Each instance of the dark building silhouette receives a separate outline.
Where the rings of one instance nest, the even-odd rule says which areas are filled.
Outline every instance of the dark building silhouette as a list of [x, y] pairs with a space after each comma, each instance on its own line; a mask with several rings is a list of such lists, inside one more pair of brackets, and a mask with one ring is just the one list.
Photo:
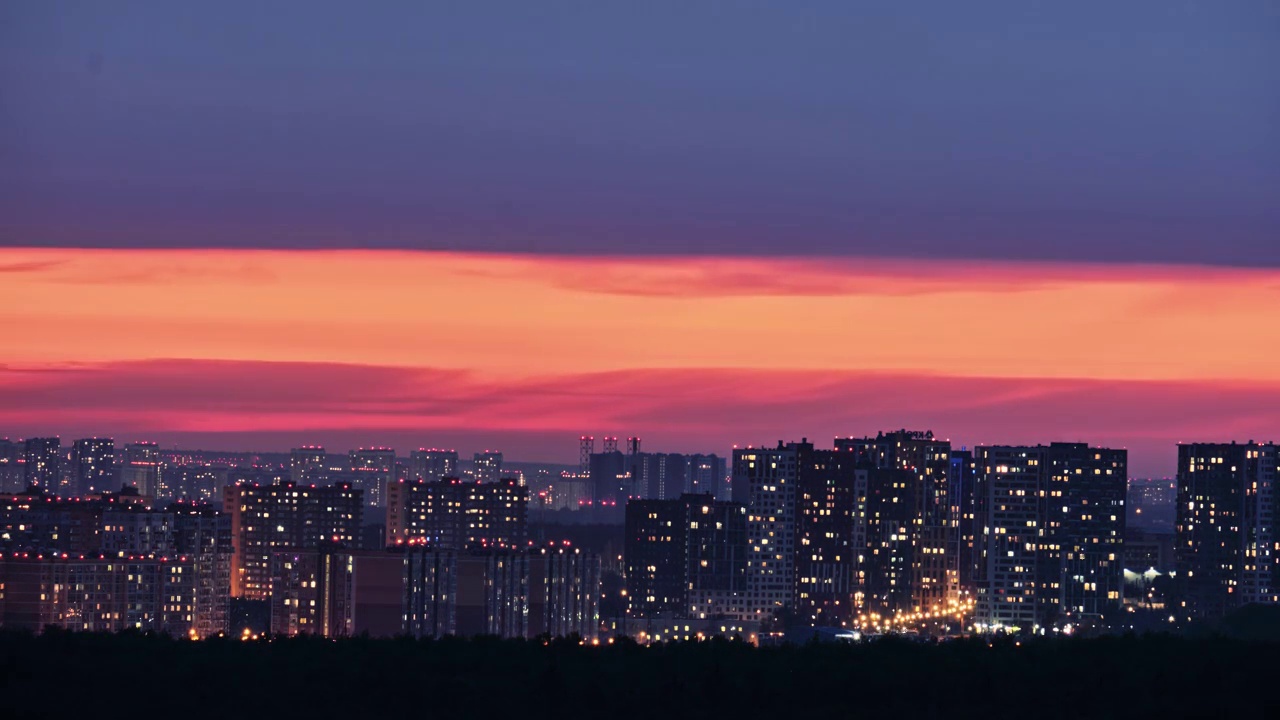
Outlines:
[[153, 442], [136, 442], [125, 445], [123, 463], [120, 470], [122, 484], [136, 488], [140, 495], [156, 498], [161, 496], [161, 459], [158, 445]]
[[313, 549], [279, 551], [273, 554], [271, 605], [271, 633], [287, 636], [304, 634], [330, 638], [353, 637], [366, 634], [372, 637], [393, 637], [401, 634], [404, 626], [405, 559], [402, 553], [352, 549], [326, 542]]
[[117, 488], [114, 441], [109, 438], [86, 438], [76, 440], [73, 446], [72, 461], [74, 471], [73, 492], [78, 496], [83, 497], [89, 494]]
[[375, 448], [362, 448], [349, 451], [349, 459], [352, 481], [355, 486], [363, 490], [365, 502], [372, 507], [385, 507], [386, 501], [385, 497], [387, 485], [395, 481], [396, 469], [396, 459], [395, 452], [392, 448], [379, 447]]
[[411, 452], [409, 465], [408, 480], [427, 482], [437, 481], [450, 477], [458, 477], [459, 454], [454, 450], [420, 449]]
[[529, 552], [528, 615], [527, 637], [536, 637], [545, 633], [556, 637], [576, 634], [587, 640], [595, 639], [599, 634], [600, 616], [599, 604], [601, 593], [601, 559], [598, 554], [574, 548], [560, 547], [535, 548]]
[[503, 453], [487, 450], [483, 452], [473, 454], [474, 479], [479, 482], [495, 482], [503, 478]]
[[1179, 601], [1176, 607], [1185, 618], [1216, 619], [1246, 604], [1278, 602], [1276, 567], [1277, 560], [1274, 505], [1277, 476], [1278, 445], [1253, 443], [1203, 443], [1178, 446], [1176, 537], [1176, 558]]
[[1145, 530], [1130, 525], [1126, 529], [1124, 548], [1124, 569], [1140, 574], [1152, 569], [1161, 575], [1176, 571], [1175, 550], [1175, 537], [1174, 533]]
[[747, 538], [746, 509], [740, 504], [718, 501], [710, 494], [686, 494], [676, 500], [632, 500], [626, 505], [625, 548], [627, 591], [630, 617], [649, 617], [670, 616], [702, 619], [743, 614], [746, 602]]
[[1052, 443], [1049, 448], [1045, 541], [1041, 543], [1041, 603], [1046, 609], [1043, 624], [1099, 615], [1119, 608], [1123, 598], [1123, 561], [1126, 518], [1125, 506], [1128, 482], [1127, 450], [1093, 448], [1083, 443]]
[[528, 490], [511, 478], [493, 482], [477, 482], [448, 478], [438, 482], [411, 482], [395, 483], [389, 487], [387, 514], [387, 543], [395, 545], [424, 544], [443, 549], [468, 550], [490, 548], [522, 549], [527, 545], [527, 518]]
[[599, 627], [600, 561], [598, 555], [565, 548], [548, 549], [460, 551], [427, 547], [409, 547], [405, 552], [404, 632], [413, 637], [496, 635], [510, 638], [577, 633], [589, 641], [597, 637]]
[[712, 494], [717, 500], [726, 501], [731, 500], [728, 480], [726, 459], [714, 454], [693, 454], [687, 456], [687, 486], [685, 491], [694, 494]]
[[24, 474], [23, 453], [23, 444], [4, 438], [0, 438], [0, 492], [9, 493], [15, 493], [22, 492], [26, 487]]
[[796, 618], [811, 626], [847, 626], [852, 624], [865, 581], [860, 575], [859, 556], [866, 552], [866, 524], [864, 520], [869, 469], [861, 466], [853, 454], [836, 450], [815, 450], [810, 446], [797, 453], [798, 467], [794, 573], [795, 583], [793, 607]]
[[89, 632], [149, 631], [187, 637], [195, 627], [196, 613], [193, 565], [189, 558], [130, 554], [86, 557], [55, 554], [24, 553], [0, 556], [0, 584], [4, 589], [4, 601], [0, 606], [0, 623], [5, 629], [41, 631], [48, 627]]
[[981, 533], [974, 506], [975, 496], [976, 468], [972, 451], [960, 450], [951, 452], [951, 466], [949, 474], [951, 510], [951, 536], [958, 587], [971, 592], [975, 586], [977, 562], [975, 553], [977, 540]]
[[629, 475], [630, 484], [628, 492], [630, 497], [649, 499], [674, 499], [685, 493], [700, 494], [711, 494], [718, 500], [730, 500], [727, 484], [726, 460], [713, 454], [646, 453], [637, 451], [627, 456], [624, 468]]
[[300, 485], [325, 484], [329, 483], [328, 470], [328, 458], [324, 446], [308, 445], [291, 449], [290, 454], [290, 481]]
[[192, 631], [198, 637], [209, 637], [229, 630], [229, 608], [234, 540], [231, 534], [231, 518], [210, 505], [173, 503], [168, 510], [172, 514], [173, 550], [176, 555], [188, 558], [192, 565]]
[[632, 484], [625, 454], [615, 450], [608, 452], [590, 454], [589, 459], [589, 477], [593, 489], [592, 502], [596, 505], [623, 505], [632, 493]]
[[626, 577], [629, 613], [636, 617], [650, 617], [666, 614], [680, 615], [688, 605], [688, 506], [680, 501], [660, 500], [633, 500], [627, 503], [625, 513], [625, 547]]
[[53, 491], [58, 487], [61, 467], [60, 438], [56, 437], [47, 437], [43, 438], [30, 438], [25, 441], [23, 452], [24, 479], [26, 486], [43, 488]]

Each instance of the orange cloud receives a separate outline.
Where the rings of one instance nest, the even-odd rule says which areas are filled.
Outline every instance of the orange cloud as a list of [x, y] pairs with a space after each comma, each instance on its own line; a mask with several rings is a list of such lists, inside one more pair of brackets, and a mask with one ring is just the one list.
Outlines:
[[325, 251], [0, 249], [0, 266], [22, 268], [0, 282], [0, 323], [7, 336], [0, 363], [115, 362], [162, 357], [454, 368], [496, 381], [547, 375], [651, 369], [719, 368], [927, 374], [980, 377], [1273, 381], [1279, 379], [1280, 271], [1059, 264], [746, 258], [592, 258], [377, 251]]

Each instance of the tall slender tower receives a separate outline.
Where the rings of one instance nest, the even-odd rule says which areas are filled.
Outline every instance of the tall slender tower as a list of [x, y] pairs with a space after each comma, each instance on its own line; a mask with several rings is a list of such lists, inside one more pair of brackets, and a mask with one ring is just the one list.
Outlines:
[[591, 455], [594, 454], [594, 437], [585, 435], [580, 438], [580, 458], [579, 471], [580, 475], [585, 476], [589, 473]]

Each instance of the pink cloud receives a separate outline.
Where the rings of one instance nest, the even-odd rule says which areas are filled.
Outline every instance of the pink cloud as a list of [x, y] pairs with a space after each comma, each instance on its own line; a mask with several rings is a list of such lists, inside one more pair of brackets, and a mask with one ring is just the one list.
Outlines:
[[[954, 377], [890, 373], [693, 369], [638, 370], [498, 380], [463, 371], [338, 364], [181, 360], [158, 360], [87, 365], [11, 368], [0, 371], [0, 430], [14, 436], [41, 432], [118, 434], [123, 437], [177, 435], [201, 445], [229, 436], [274, 438], [285, 445], [320, 436], [359, 443], [384, 439], [416, 446], [442, 438], [471, 438], [477, 447], [504, 439], [529, 459], [572, 461], [572, 438], [581, 432], [641, 435], [653, 449], [728, 451], [731, 446], [807, 437], [823, 445], [832, 437], [900, 427], [930, 428], [958, 445], [1082, 441], [1131, 448], [1134, 474], [1161, 474], [1171, 471], [1177, 441], [1280, 438], [1280, 385], [1213, 382], [1166, 382]], [[547, 446], [547, 439], [560, 437], [564, 443]]]

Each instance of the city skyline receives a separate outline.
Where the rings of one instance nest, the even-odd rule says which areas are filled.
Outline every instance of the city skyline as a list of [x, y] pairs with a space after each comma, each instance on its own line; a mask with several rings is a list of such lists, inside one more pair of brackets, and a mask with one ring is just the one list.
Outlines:
[[[501, 452], [477, 453], [462, 477], [421, 478], [387, 447], [332, 454], [311, 445], [271, 458], [165, 453], [152, 444], [126, 444], [123, 462], [110, 469], [111, 439], [78, 440], [65, 460], [58, 438], [28, 438], [14, 467], [16, 443], [1, 443], [0, 576], [14, 584], [4, 623], [34, 629], [50, 623], [76, 629], [156, 629], [204, 637], [228, 621], [204, 613], [231, 602], [251, 639], [266, 631], [348, 636], [367, 628], [382, 636], [492, 633], [507, 637], [529, 636], [525, 606], [543, 602], [546, 622], [594, 641], [598, 629], [648, 642], [741, 634], [753, 644], [822, 631], [857, 642], [859, 633], [925, 632], [954, 637], [969, 633], [1070, 634], [1081, 628], [1114, 632], [1221, 619], [1247, 605], [1276, 603], [1273, 494], [1277, 453], [1275, 443], [1197, 443], [1178, 446], [1178, 477], [1159, 488], [1129, 482], [1127, 451], [1078, 443], [983, 446], [961, 451], [931, 431], [901, 429], [835, 439], [830, 450], [802, 440], [734, 450], [729, 483], [709, 482], [686, 470], [695, 459], [643, 453], [637, 438], [628, 438], [627, 463], [612, 436], [596, 454], [592, 436], [579, 438], [588, 472], [503, 472]], [[102, 607], [120, 601], [119, 577], [144, 570], [110, 563], [112, 555], [161, 565], [147, 602], [122, 615]], [[119, 481], [119, 492], [92, 489], [82, 460]], [[1175, 523], [1141, 522], [1141, 510], [1165, 506]], [[641, 465], [665, 456], [666, 484]], [[700, 455], [716, 473], [728, 472], [725, 461]], [[466, 602], [449, 588], [466, 578]], [[64, 585], [44, 573], [70, 573]], [[609, 593], [603, 579], [626, 586]]]
[[1268, 689], [1280, 627], [1280, 1], [981, 2], [481, 0], [477, 2], [6, 0], [0, 3], [0, 668], [14, 716], [83, 717], [152, 708], [193, 717], [761, 718], [1280, 717], [1280, 697]]

